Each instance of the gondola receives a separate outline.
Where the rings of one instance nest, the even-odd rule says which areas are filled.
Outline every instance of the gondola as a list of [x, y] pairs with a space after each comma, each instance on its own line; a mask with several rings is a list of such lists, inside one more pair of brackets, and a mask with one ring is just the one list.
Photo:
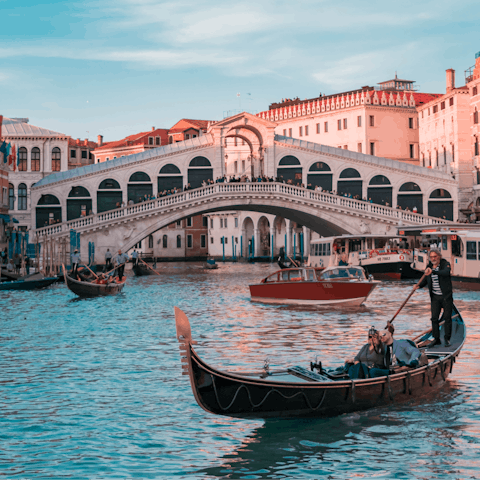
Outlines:
[[126, 283], [126, 277], [124, 276], [121, 282], [114, 282], [106, 284], [101, 284], [93, 282], [75, 280], [71, 276], [67, 275], [65, 279], [67, 286], [72, 292], [81, 297], [92, 297], [114, 295], [121, 292]]
[[138, 263], [138, 264], [133, 266], [132, 269], [135, 275], [138, 276], [143, 276], [159, 274], [152, 268], [144, 264]]
[[277, 263], [280, 269], [285, 269], [294, 268], [302, 265], [302, 262], [299, 260], [295, 260], [295, 262], [291, 261], [284, 261], [282, 256], [277, 257]]
[[[194, 350], [190, 324], [184, 312], [175, 306], [176, 329], [182, 357], [183, 374], [189, 376], [193, 393], [198, 404], [207, 412], [220, 415], [243, 418], [302, 417], [333, 417], [341, 414], [365, 410], [376, 407], [399, 403], [422, 397], [442, 385], [449, 375], [465, 341], [466, 329], [460, 314], [454, 306], [453, 312], [451, 346], [447, 348], [443, 344], [424, 349], [429, 361], [428, 365], [414, 369], [403, 367], [387, 376], [374, 378], [351, 380], [344, 374], [336, 375], [320, 368], [316, 372], [298, 365], [284, 370], [271, 371], [267, 368], [262, 372], [242, 374], [219, 371], [205, 363]], [[419, 336], [416, 342], [419, 347], [431, 338], [431, 330]]]
[[18, 280], [12, 281], [5, 281], [0, 283], [0, 291], [13, 290], [19, 290], [24, 291], [35, 290], [45, 288], [55, 283], [59, 279], [56, 277], [44, 277], [41, 275], [36, 274], [36, 276], [32, 278], [22, 278]]

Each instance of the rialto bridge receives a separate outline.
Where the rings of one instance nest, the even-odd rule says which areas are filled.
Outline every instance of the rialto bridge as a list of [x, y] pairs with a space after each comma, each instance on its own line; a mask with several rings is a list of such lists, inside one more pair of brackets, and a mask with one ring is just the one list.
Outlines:
[[[156, 231], [186, 217], [213, 212], [240, 210], [263, 212], [294, 221], [322, 235], [362, 232], [385, 233], [386, 227], [399, 224], [432, 224], [455, 219], [458, 205], [457, 181], [442, 172], [391, 160], [275, 135], [275, 123], [244, 113], [210, 125], [206, 135], [110, 161], [50, 175], [38, 182], [32, 189], [32, 206], [35, 210], [33, 232], [40, 242], [48, 236], [67, 237], [72, 228], [81, 234], [82, 250], [92, 240], [95, 244], [97, 253], [102, 256], [106, 248], [119, 247], [126, 251]], [[290, 183], [262, 182], [216, 183], [203, 187], [201, 182], [225, 176], [228, 168], [227, 160], [231, 139], [239, 139], [247, 150], [246, 167], [239, 174], [247, 172], [253, 176], [281, 177]], [[189, 183], [192, 189], [175, 194], [159, 197], [160, 193], [175, 187], [180, 190]], [[155, 196], [153, 200], [139, 201], [146, 196]], [[317, 185], [322, 187], [322, 192], [311, 189]]]

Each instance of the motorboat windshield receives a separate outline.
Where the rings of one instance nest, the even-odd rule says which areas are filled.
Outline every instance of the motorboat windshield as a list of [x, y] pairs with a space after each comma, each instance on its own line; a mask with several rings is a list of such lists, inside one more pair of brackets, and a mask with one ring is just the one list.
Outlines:
[[367, 280], [363, 268], [359, 267], [345, 266], [338, 266], [332, 267], [326, 269], [318, 275], [319, 280], [344, 280], [346, 279], [363, 281]]

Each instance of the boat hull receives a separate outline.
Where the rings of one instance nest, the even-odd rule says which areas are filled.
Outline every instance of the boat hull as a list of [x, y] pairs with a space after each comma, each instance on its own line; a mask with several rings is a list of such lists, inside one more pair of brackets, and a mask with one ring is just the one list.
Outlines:
[[146, 266], [142, 265], [136, 265], [138, 266], [133, 266], [132, 269], [135, 275], [138, 276], [146, 276], [153, 275], [157, 274], [157, 272]]
[[103, 285], [84, 281], [79, 281], [75, 280], [68, 276], [67, 275], [66, 280], [67, 286], [72, 292], [81, 297], [92, 297], [114, 295], [120, 293], [125, 285], [125, 280], [121, 283], [112, 283]]
[[401, 262], [403, 261], [390, 262], [387, 260], [383, 262], [373, 262], [363, 261], [359, 264], [370, 274], [373, 275], [375, 279], [396, 279], [394, 280], [420, 278], [423, 272], [419, 272], [411, 268], [410, 263], [412, 263], [407, 261]]
[[20, 281], [4, 282], [0, 283], [0, 291], [13, 290], [17, 290], [26, 291], [40, 289], [45, 288], [51, 285], [57, 281], [57, 277], [50, 277], [39, 280], [30, 280]]

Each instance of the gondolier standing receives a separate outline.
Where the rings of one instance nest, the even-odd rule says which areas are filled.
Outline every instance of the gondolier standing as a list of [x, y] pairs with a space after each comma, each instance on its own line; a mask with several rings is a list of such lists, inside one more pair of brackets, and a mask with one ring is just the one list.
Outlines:
[[105, 254], [106, 271], [107, 271], [111, 270], [112, 266], [112, 254], [108, 248], [107, 251]]
[[80, 262], [80, 256], [77, 249], [75, 249], [73, 254], [71, 255], [72, 267], [72, 275], [76, 275], [79, 262]]
[[136, 267], [138, 264], [138, 253], [134, 248], [134, 251], [132, 253], [133, 266]]
[[122, 253], [121, 248], [120, 250], [119, 248], [118, 253], [115, 257], [115, 263], [117, 270], [117, 274], [119, 278], [121, 281], [124, 275], [124, 268], [125, 268], [124, 264], [128, 261], [129, 257], [126, 253]]
[[413, 288], [416, 290], [428, 284], [431, 300], [431, 311], [432, 333], [434, 340], [428, 345], [431, 347], [441, 344], [440, 336], [439, 319], [441, 310], [443, 309], [444, 333], [445, 346], [449, 348], [452, 329], [452, 317], [451, 319], [453, 304], [451, 274], [451, 267], [448, 261], [442, 258], [440, 250], [431, 247], [430, 254], [430, 260], [425, 271], [425, 279]]

